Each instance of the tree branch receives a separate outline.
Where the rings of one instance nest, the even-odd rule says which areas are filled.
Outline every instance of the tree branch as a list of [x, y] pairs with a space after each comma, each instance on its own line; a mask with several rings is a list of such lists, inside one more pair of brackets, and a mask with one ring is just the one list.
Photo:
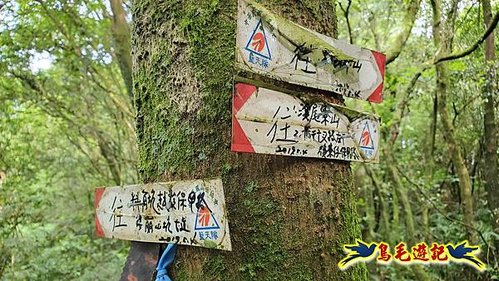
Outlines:
[[349, 36], [349, 43], [352, 44], [353, 44], [353, 38], [351, 29], [351, 25], [349, 19], [349, 12], [352, 2], [352, 0], [348, 0], [348, 3], [346, 9], [344, 9], [340, 1], [339, 4], [340, 8], [343, 12], [346, 20], [347, 26], [347, 28]]
[[404, 15], [403, 22], [403, 28], [393, 39], [392, 47], [385, 53], [387, 54], [386, 65], [394, 61], [400, 54], [408, 39], [410, 35], [420, 7], [421, 0], [416, 0], [414, 1], [410, 1], [410, 4], [406, 7], [406, 11]]
[[433, 62], [433, 64], [437, 64], [445, 61], [458, 59], [466, 56], [470, 54], [476, 50], [487, 38], [494, 30], [497, 25], [499, 21], [499, 13], [496, 13], [491, 23], [485, 33], [470, 47], [464, 51], [459, 53], [450, 54], [450, 55], [439, 58]]
[[422, 73], [425, 69], [423, 69], [415, 73], [409, 84], [401, 95], [399, 99], [397, 104], [397, 108], [392, 119], [392, 123], [390, 127], [390, 131], [391, 135], [390, 140], [388, 143], [388, 149], [392, 149], [395, 143], [398, 136], [400, 124], [404, 116], [405, 111], [409, 100], [410, 94], [413, 90], [418, 80]]

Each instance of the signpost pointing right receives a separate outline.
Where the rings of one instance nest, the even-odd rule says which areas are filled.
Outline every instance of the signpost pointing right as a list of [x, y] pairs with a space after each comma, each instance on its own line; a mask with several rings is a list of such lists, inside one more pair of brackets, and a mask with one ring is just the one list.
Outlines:
[[277, 15], [273, 14], [264, 7], [250, 0], [239, 0], [236, 45], [236, 66], [243, 70], [253, 72], [274, 79], [290, 83], [324, 90], [345, 96], [378, 103], [382, 101], [382, 94], [386, 57], [381, 53], [356, 46], [328, 37], [286, 20]]
[[259, 153], [292, 156], [378, 163], [379, 159], [378, 153], [380, 130], [378, 117], [348, 109], [342, 106], [324, 103], [306, 103], [298, 97], [272, 90], [243, 83], [236, 83], [233, 100], [232, 137], [232, 150], [239, 152]]

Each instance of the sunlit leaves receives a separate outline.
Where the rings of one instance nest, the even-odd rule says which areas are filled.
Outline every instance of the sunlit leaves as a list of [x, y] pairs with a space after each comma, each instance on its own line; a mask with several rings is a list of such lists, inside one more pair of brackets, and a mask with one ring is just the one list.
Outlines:
[[120, 271], [126, 249], [121, 242], [95, 239], [93, 221], [93, 187], [135, 181], [135, 143], [132, 106], [122, 81], [110, 42], [110, 24], [107, 8], [102, 1], [44, 1], [10, 1], [0, 11], [1, 18], [9, 20], [0, 22], [0, 169], [8, 178], [0, 187], [0, 249], [5, 258], [0, 260], [0, 266], [7, 265], [0, 274], [6, 280], [58, 280], [62, 279], [93, 280], [109, 280]]

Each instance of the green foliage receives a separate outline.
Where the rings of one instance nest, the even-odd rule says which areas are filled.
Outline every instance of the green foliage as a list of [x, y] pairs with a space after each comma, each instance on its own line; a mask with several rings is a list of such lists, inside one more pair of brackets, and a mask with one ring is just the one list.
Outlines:
[[0, 279], [5, 280], [110, 280], [119, 275], [126, 253], [125, 243], [119, 241], [99, 239], [94, 235], [94, 216], [93, 195], [94, 187], [132, 182], [136, 181], [133, 111], [118, 70], [110, 40], [110, 22], [106, 5], [100, 1], [81, 1], [73, 2], [51, 0], [47, 1], [14, 1], [0, 4], [0, 17], [8, 20], [0, 22], [0, 167], [0, 171], [7, 176], [0, 183]]
[[[410, 239], [405, 230], [402, 208], [395, 200], [396, 185], [390, 175], [386, 158], [387, 151], [393, 155], [398, 172], [402, 179], [403, 189], [410, 196], [419, 241], [447, 243], [467, 239], [466, 228], [462, 223], [463, 215], [460, 202], [459, 183], [456, 169], [452, 164], [444, 136], [447, 132], [443, 131], [438, 116], [437, 121], [434, 146], [430, 146], [432, 137], [431, 129], [432, 125], [436, 74], [433, 67], [423, 72], [416, 85], [409, 93], [409, 103], [397, 132], [392, 131], [395, 113], [401, 94], [405, 91], [411, 80], [424, 63], [431, 61], [436, 51], [432, 41], [431, 26], [431, 8], [427, 3], [423, 3], [412, 34], [398, 59], [387, 67], [383, 103], [371, 107], [365, 106], [364, 110], [373, 110], [382, 118], [382, 150], [381, 163], [376, 166], [370, 166], [377, 180], [381, 181], [381, 195], [389, 208], [381, 210], [379, 194], [373, 191], [373, 180], [360, 181], [359, 194], [373, 196], [357, 201], [363, 219], [363, 234], [373, 230], [375, 239], [401, 241]], [[489, 68], [484, 61], [483, 45], [468, 57], [448, 62], [450, 80], [447, 100], [458, 141], [473, 182], [473, 194], [478, 242], [482, 251], [481, 257], [489, 266], [486, 272], [481, 274], [461, 265], [433, 266], [425, 269], [434, 280], [488, 280], [498, 275], [497, 235], [492, 226], [494, 218], [486, 201], [483, 173], [487, 166], [483, 159], [483, 110], [484, 100], [481, 93], [489, 76], [485, 75]], [[392, 35], [396, 33], [402, 20], [402, 7], [395, 7], [395, 2], [352, 1], [350, 22], [354, 30], [354, 43], [383, 50], [388, 49]], [[482, 11], [475, 2], [459, 6], [455, 27], [453, 51], [464, 50], [474, 43], [484, 31]], [[395, 280], [414, 280], [413, 268], [393, 265], [383, 266], [374, 264], [369, 266], [373, 278]], [[384, 233], [379, 221], [373, 226], [367, 222], [379, 220], [379, 212], [386, 212], [393, 223], [393, 208], [400, 209], [400, 225], [389, 225], [390, 233]], [[346, 21], [340, 17], [340, 38], [347, 38]], [[424, 228], [423, 213], [428, 210], [428, 230]], [[396, 135], [397, 139], [393, 147], [389, 145], [389, 140]], [[362, 165], [354, 165], [354, 170], [364, 170]], [[369, 207], [368, 200], [373, 200], [374, 211]], [[345, 8], [347, 1], [340, 1]], [[496, 2], [493, 11], [499, 8]], [[496, 51], [499, 45], [496, 38]], [[445, 1], [445, 10], [449, 1]]]
[[[166, 1], [151, 10], [149, 1], [142, 1], [132, 9], [143, 9], [159, 22], [170, 21], [168, 30], [142, 26], [135, 22], [135, 27], [153, 32], [157, 40], [150, 53], [139, 46], [133, 46], [145, 69], [163, 74], [160, 78], [147, 75], [134, 77], [135, 86], [147, 93], [147, 100], [130, 101], [121, 76], [112, 42], [110, 12], [107, 2], [98, 0], [72, 1], [53, 0], [41, 1], [19, 0], [0, 4], [0, 175], [5, 174], [0, 180], [0, 279], [8, 280], [114, 280], [119, 276], [126, 254], [125, 242], [96, 238], [94, 232], [93, 187], [137, 182], [136, 157], [140, 172], [153, 178], [165, 172], [187, 172], [206, 164], [218, 147], [226, 145], [230, 136], [220, 136], [217, 128], [229, 120], [219, 120], [217, 116], [229, 116], [234, 56], [233, 52], [235, 20], [229, 17], [235, 9], [235, 1]], [[397, 131], [390, 131], [399, 121], [395, 114], [402, 94], [424, 63], [431, 61], [437, 50], [432, 44], [431, 23], [431, 7], [424, 0], [413, 31], [399, 58], [386, 69], [384, 103], [377, 105], [347, 100], [348, 107], [375, 112], [382, 118], [382, 149], [393, 155], [396, 163], [390, 163], [382, 156], [380, 165], [370, 167], [380, 183], [379, 192], [373, 192], [373, 180], [360, 180], [357, 189], [362, 196], [339, 202], [339, 209], [350, 209], [355, 202], [363, 217], [359, 225], [355, 213], [341, 212], [346, 231], [357, 232], [356, 224], [375, 239], [394, 242], [409, 239], [403, 219], [404, 214], [388, 167], [393, 164], [400, 172], [403, 188], [411, 200], [418, 240], [443, 243], [460, 241], [467, 238], [463, 223], [456, 169], [452, 164], [439, 120], [436, 125], [435, 142], [431, 147], [435, 81], [435, 68], [425, 70], [409, 95], [408, 104]], [[492, 227], [493, 215], [486, 200], [483, 173], [488, 166], [483, 159], [483, 106], [487, 98], [497, 99], [496, 90], [484, 98], [480, 93], [489, 81], [488, 67], [495, 67], [484, 62], [483, 47], [463, 59], [448, 62], [450, 85], [448, 103], [459, 144], [473, 181], [476, 227], [484, 258], [489, 264], [487, 271], [480, 275], [460, 265], [434, 266], [425, 269], [434, 280], [495, 280], [499, 275], [497, 243], [499, 237]], [[258, 249], [255, 256], [250, 256], [241, 261], [240, 272], [249, 280], [258, 279], [261, 269], [270, 270], [269, 279], [313, 280], [313, 268], [295, 266], [292, 271], [284, 272], [275, 266], [295, 261], [292, 253], [285, 251], [279, 236], [283, 234], [280, 213], [273, 199], [252, 196], [260, 191], [256, 183], [249, 183], [240, 190], [245, 193], [243, 220], [255, 220], [266, 229], [249, 233], [247, 246]], [[392, 45], [393, 35], [403, 28], [403, 9], [410, 1], [361, 1], [352, 1], [349, 18], [355, 45], [384, 51]], [[453, 50], [462, 50], [474, 43], [483, 30], [481, 11], [474, 1], [459, 6], [455, 26]], [[371, 277], [383, 280], [413, 280], [416, 276], [411, 267], [392, 266], [370, 266]], [[220, 253], [210, 253], [209, 268], [223, 279], [229, 270]], [[134, 113], [132, 102], [152, 113], [147, 116], [138, 115], [140, 150], [136, 153]], [[379, 213], [385, 211], [393, 224], [395, 210], [401, 215], [398, 223], [383, 227]], [[339, 7], [339, 37], [345, 39], [349, 35]], [[221, 174], [228, 178], [237, 167], [224, 163]], [[364, 266], [355, 266], [344, 274], [363, 276]], [[315, 14], [321, 10], [306, 0], [304, 6]], [[192, 147], [191, 138], [200, 138], [207, 145]], [[201, 95], [189, 100], [183, 93], [196, 90]], [[178, 64], [186, 61], [193, 69], [177, 70]], [[187, 13], [180, 14], [179, 5], [186, 5]], [[427, 211], [429, 224], [425, 227], [423, 214]], [[397, 135], [395, 146], [389, 146], [389, 140]], [[183, 281], [188, 273], [179, 272], [177, 276]], [[363, 165], [353, 165], [356, 171], [363, 170]], [[345, 9], [348, 0], [338, 0]], [[345, 184], [342, 192], [355, 187]], [[381, 198], [386, 204], [386, 209], [381, 209]], [[269, 233], [279, 234], [268, 240]], [[215, 20], [227, 17], [223, 22]]]

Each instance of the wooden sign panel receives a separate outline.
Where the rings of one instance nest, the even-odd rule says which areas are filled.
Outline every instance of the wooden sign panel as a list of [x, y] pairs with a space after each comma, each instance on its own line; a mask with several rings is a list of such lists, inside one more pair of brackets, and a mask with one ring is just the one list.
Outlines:
[[220, 249], [231, 251], [231, 246], [226, 209], [221, 179], [207, 181], [199, 180], [158, 183], [100, 188], [96, 189], [95, 196], [96, 218], [96, 231], [98, 236], [104, 237], [138, 241], [164, 243], [171, 243]]
[[239, 0], [236, 45], [236, 66], [241, 69], [263, 75], [270, 78], [304, 86], [325, 90], [346, 96], [378, 103], [382, 101], [382, 93], [386, 58], [383, 54], [346, 43], [323, 35], [298, 25], [270, 12], [262, 6], [250, 0]]
[[378, 117], [359, 112], [337, 105], [322, 103], [306, 103], [297, 97], [280, 92], [243, 83], [236, 83], [233, 99], [232, 128], [232, 151], [281, 155], [345, 160], [346, 161], [379, 162], [379, 152], [380, 126]]

